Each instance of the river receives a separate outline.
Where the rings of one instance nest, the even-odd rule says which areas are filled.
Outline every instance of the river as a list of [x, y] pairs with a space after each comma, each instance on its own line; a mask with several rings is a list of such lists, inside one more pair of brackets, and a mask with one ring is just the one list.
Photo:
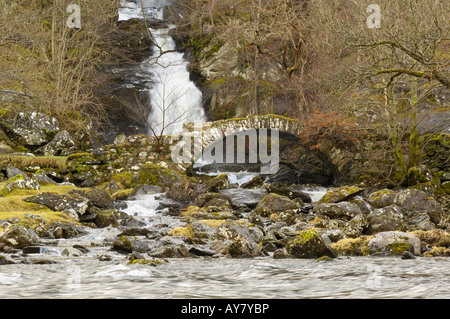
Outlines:
[[[320, 261], [308, 259], [274, 259], [270, 256], [247, 259], [232, 259], [224, 257], [203, 257], [168, 259], [161, 265], [129, 264], [126, 255], [110, 250], [110, 244], [122, 230], [109, 226], [103, 229], [89, 229], [81, 238], [44, 240], [40, 246], [44, 248], [40, 254], [11, 255], [16, 264], [0, 265], [0, 298], [99, 299], [107, 298], [120, 299], [131, 299], [240, 298], [288, 299], [303, 298], [355, 298], [362, 299], [385, 298], [450, 298], [450, 280], [448, 273], [450, 266], [450, 258], [441, 257], [431, 258], [418, 257], [410, 260], [392, 257], [340, 257], [330, 261]], [[181, 220], [158, 211], [158, 195], [148, 195], [126, 203], [125, 212], [145, 222], [146, 226], [164, 225], [168, 228], [186, 225]], [[174, 74], [195, 94], [188, 99], [199, 99], [198, 91], [187, 79], [186, 61], [181, 62], [168, 74]], [[164, 56], [159, 67], [144, 63], [144, 67], [152, 68], [152, 74], [161, 75], [166, 68], [163, 64], [183, 57], [176, 52]], [[170, 51], [174, 48], [166, 29], [157, 31], [153, 30], [157, 41], [162, 47], [167, 44]], [[139, 17], [137, 5], [129, 4], [121, 10], [120, 19]], [[162, 1], [145, 1], [150, 7], [145, 10], [156, 19], [162, 19], [160, 8], [150, 6]], [[240, 184], [253, 176], [242, 173], [229, 173], [230, 182]], [[304, 188], [305, 192], [309, 193], [313, 201], [317, 201], [326, 189]], [[69, 252], [74, 245], [81, 245], [88, 251], [80, 256]], [[36, 260], [56, 262], [36, 264]], [[163, 89], [169, 87], [168, 83], [158, 88]], [[204, 113], [195, 112], [197, 116]], [[153, 96], [159, 94], [152, 91]]]
[[413, 260], [403, 260], [399, 258], [353, 257], [351, 258], [338, 258], [330, 262], [320, 262], [312, 260], [291, 259], [287, 260], [261, 259], [206, 259], [202, 258], [174, 259], [156, 267], [145, 265], [128, 265], [118, 259], [107, 262], [86, 258], [53, 265], [6, 265], [0, 267], [0, 298], [62, 298], [101, 299], [105, 298], [130, 299], [143, 298], [147, 299], [224, 298], [258, 298], [269, 299], [324, 298], [355, 298], [359, 299], [388, 298], [450, 298], [448, 270], [450, 266], [450, 258], [417, 258]]

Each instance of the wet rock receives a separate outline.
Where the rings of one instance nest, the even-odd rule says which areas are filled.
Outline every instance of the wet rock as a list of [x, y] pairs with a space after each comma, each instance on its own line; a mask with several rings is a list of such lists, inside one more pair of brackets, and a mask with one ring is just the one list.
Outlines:
[[185, 202], [183, 203], [188, 203], [192, 201], [194, 194], [194, 185], [192, 185], [189, 181], [185, 180], [177, 183], [175, 183], [171, 186], [170, 197], [176, 201]]
[[210, 257], [214, 256], [217, 252], [211, 249], [199, 246], [194, 246], [190, 248], [189, 249], [189, 255], [190, 257], [194, 256], [205, 257]]
[[271, 184], [267, 184], [265, 187], [269, 193], [274, 193], [280, 195], [285, 196], [293, 200], [294, 199], [299, 199], [304, 203], [311, 203], [312, 201], [311, 196], [306, 193], [298, 189], [298, 186], [292, 185], [293, 186], [288, 186], [284, 184], [280, 183], [275, 183]]
[[288, 242], [286, 246], [286, 250], [289, 255], [295, 258], [318, 258], [323, 256], [327, 256], [333, 258], [337, 257], [336, 253], [324, 240], [319, 233], [315, 230], [307, 230], [298, 235]]
[[263, 198], [268, 194], [267, 190], [263, 189], [228, 189], [226, 190], [220, 190], [220, 193], [230, 198], [230, 202], [233, 208], [236, 209], [247, 208], [254, 209]]
[[226, 174], [222, 174], [207, 181], [205, 189], [206, 192], [219, 192], [219, 191], [224, 189], [228, 189], [229, 185], [229, 180], [227, 175]]
[[21, 249], [24, 247], [33, 245], [39, 242], [39, 238], [33, 229], [27, 227], [21, 224], [12, 224], [2, 233], [0, 235], [0, 243], [11, 247], [17, 249]]
[[71, 247], [66, 247], [68, 248], [64, 248], [61, 253], [63, 256], [72, 257], [79, 257], [83, 255], [83, 252], [78, 249]]
[[130, 253], [134, 251], [134, 247], [133, 247], [137, 239], [135, 237], [131, 236], [125, 236], [123, 235], [113, 242], [112, 247], [112, 249], [121, 253]]
[[247, 182], [242, 184], [240, 187], [244, 189], [247, 189], [258, 188], [262, 186], [264, 182], [260, 176], [256, 176], [251, 179], [251, 180]]
[[37, 195], [24, 199], [24, 201], [44, 205], [54, 211], [58, 211], [71, 210], [75, 211], [78, 215], [82, 215], [86, 213], [86, 212], [89, 207], [89, 200], [84, 198], [76, 198], [66, 195], [55, 194], [55, 193], [44, 192]]
[[65, 239], [77, 237], [86, 233], [86, 232], [82, 227], [78, 227], [71, 224], [63, 223], [59, 222], [55, 222], [52, 226], [53, 226], [52, 233], [53, 234], [55, 238], [65, 238]]
[[398, 206], [394, 205], [389, 206], [377, 209], [372, 213], [367, 216], [369, 223], [366, 233], [369, 234], [375, 234], [380, 232], [393, 231], [397, 230], [401, 231], [405, 230], [406, 226], [403, 213]]
[[96, 207], [104, 209], [113, 209], [114, 207], [114, 202], [113, 200], [107, 191], [96, 188], [95, 188], [88, 192], [86, 196], [89, 201]]
[[403, 251], [401, 254], [401, 259], [415, 259], [415, 256], [409, 251]]
[[222, 193], [222, 190], [221, 193], [215, 193], [211, 192], [198, 194], [195, 201], [196, 205], [200, 207], [203, 207], [205, 204], [213, 199], [221, 199], [231, 202], [231, 197], [227, 195]]
[[150, 185], [142, 184], [133, 190], [132, 195], [137, 196], [146, 195], [150, 195], [162, 193], [163, 191], [162, 187], [155, 185]]
[[150, 252], [149, 251], [149, 256], [159, 258], [182, 258], [189, 257], [189, 250], [187, 246], [183, 244], [168, 244], [170, 245], [166, 245], [158, 247]]
[[227, 221], [216, 229], [216, 236], [218, 240], [214, 243], [213, 248], [220, 253], [224, 254], [228, 254], [233, 257], [240, 257], [238, 258], [261, 256], [262, 254], [258, 243], [263, 239], [264, 235], [263, 231], [258, 227], [249, 223], [232, 221]]
[[339, 203], [321, 203], [314, 206], [313, 212], [318, 215], [324, 215], [334, 219], [350, 220], [352, 218], [362, 213], [361, 212], [360, 208], [355, 204], [348, 202], [341, 202]]
[[355, 186], [344, 186], [342, 187], [334, 188], [327, 191], [317, 203], [335, 203], [343, 200], [353, 195], [353, 194], [357, 194], [362, 191], [363, 191], [363, 189]]
[[47, 248], [39, 246], [25, 246], [27, 247], [23, 247], [22, 250], [23, 254], [42, 254], [46, 252], [47, 250]]
[[0, 254], [0, 265], [5, 265], [14, 264], [16, 263], [12, 260], [8, 258], [3, 255]]
[[269, 217], [271, 213], [278, 212], [282, 212], [290, 210], [298, 211], [301, 208], [300, 205], [295, 202], [284, 196], [272, 193], [270, 193], [264, 197], [254, 210], [254, 213], [263, 217]]
[[[382, 232], [378, 234], [374, 237], [369, 240], [368, 246], [370, 250], [370, 253], [377, 253], [398, 247], [408, 247], [408, 244], [412, 246], [412, 251], [415, 255], [419, 255], [421, 252], [421, 243], [420, 239], [416, 236], [410, 233], [403, 232], [397, 231], [389, 231], [387, 232]], [[400, 255], [403, 250], [399, 249]], [[392, 246], [393, 244], [397, 244], [397, 246]]]
[[104, 228], [110, 226], [114, 227], [118, 227], [119, 225], [116, 215], [116, 210], [112, 209], [114, 210], [102, 210], [97, 212], [96, 214], [94, 224], [99, 228]]

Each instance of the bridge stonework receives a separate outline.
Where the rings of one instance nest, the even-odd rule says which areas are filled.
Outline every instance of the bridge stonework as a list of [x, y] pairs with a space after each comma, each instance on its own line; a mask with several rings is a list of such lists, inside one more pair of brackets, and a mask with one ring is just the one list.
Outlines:
[[[201, 140], [202, 151], [230, 135], [253, 129], [268, 129], [277, 130], [281, 133], [287, 134], [293, 137], [296, 143], [309, 150], [311, 145], [302, 144], [302, 126], [300, 121], [282, 116], [274, 115], [265, 115], [257, 116], [253, 115], [245, 118], [239, 118], [222, 120], [210, 122], [204, 122], [200, 124], [192, 123], [185, 123], [184, 128], [185, 132], [192, 134]], [[323, 136], [320, 140], [316, 141], [315, 155], [326, 165], [330, 168], [335, 178], [335, 183], [344, 183], [353, 178], [351, 170], [357, 156], [357, 150], [353, 147], [346, 145], [339, 145]], [[196, 131], [201, 127], [201, 136], [199, 131]]]

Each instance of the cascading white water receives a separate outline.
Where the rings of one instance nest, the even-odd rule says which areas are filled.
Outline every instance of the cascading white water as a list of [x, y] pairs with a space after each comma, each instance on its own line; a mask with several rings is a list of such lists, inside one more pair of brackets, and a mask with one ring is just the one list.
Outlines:
[[176, 47], [174, 40], [168, 35], [171, 27], [165, 29], [150, 29], [157, 45], [154, 48], [153, 56], [143, 65], [155, 76], [153, 78], [155, 82], [150, 90], [151, 104], [151, 112], [148, 119], [148, 122], [151, 128], [149, 134], [160, 135], [170, 135], [182, 132], [184, 122], [199, 122], [204, 120], [205, 113], [202, 104], [202, 93], [189, 78], [188, 63], [184, 58], [182, 53], [175, 51]]
[[[152, 56], [142, 63], [142, 67], [153, 76], [151, 85], [149, 89], [150, 101], [150, 113], [148, 119], [149, 128], [148, 135], [170, 135], [181, 133], [185, 122], [200, 122], [204, 120], [205, 114], [202, 104], [202, 93], [190, 79], [188, 68], [189, 62], [184, 59], [184, 54], [176, 51], [176, 45], [169, 33], [173, 26], [167, 28], [155, 29], [149, 29], [153, 37], [154, 44]], [[142, 0], [144, 12], [140, 3], [122, 1], [119, 13], [119, 20], [125, 20], [135, 18], [143, 18], [162, 21], [164, 16], [164, 8], [171, 2], [162, 0]]]

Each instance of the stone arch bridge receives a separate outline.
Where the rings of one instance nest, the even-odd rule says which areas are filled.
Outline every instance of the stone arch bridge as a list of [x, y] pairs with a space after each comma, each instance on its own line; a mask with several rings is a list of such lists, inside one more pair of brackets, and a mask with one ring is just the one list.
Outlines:
[[[275, 115], [265, 115], [257, 116], [253, 115], [245, 118], [238, 118], [199, 123], [186, 123], [184, 126], [185, 133], [179, 138], [187, 143], [175, 143], [172, 149], [172, 159], [177, 156], [180, 156], [180, 149], [184, 147], [191, 150], [187, 159], [185, 158], [184, 164], [191, 164], [199, 160], [203, 154], [212, 148], [217, 149], [217, 146], [226, 141], [227, 137], [233, 136], [246, 135], [251, 132], [261, 135], [261, 131], [267, 132], [267, 136], [270, 138], [274, 136], [273, 132], [277, 132], [280, 141], [280, 164], [295, 169], [301, 167], [295, 161], [290, 159], [290, 153], [285, 150], [302, 148], [304, 153], [303, 157], [313, 155], [320, 163], [321, 169], [326, 171], [331, 178], [330, 184], [340, 184], [349, 182], [353, 178], [352, 168], [355, 162], [357, 151], [354, 145], [339, 145], [334, 141], [324, 137], [314, 143], [316, 146], [313, 151], [310, 145], [306, 145], [303, 141], [302, 136], [302, 132], [303, 128], [300, 121], [286, 117]], [[190, 136], [187, 142], [185, 136]], [[180, 163], [184, 161], [178, 157]]]

